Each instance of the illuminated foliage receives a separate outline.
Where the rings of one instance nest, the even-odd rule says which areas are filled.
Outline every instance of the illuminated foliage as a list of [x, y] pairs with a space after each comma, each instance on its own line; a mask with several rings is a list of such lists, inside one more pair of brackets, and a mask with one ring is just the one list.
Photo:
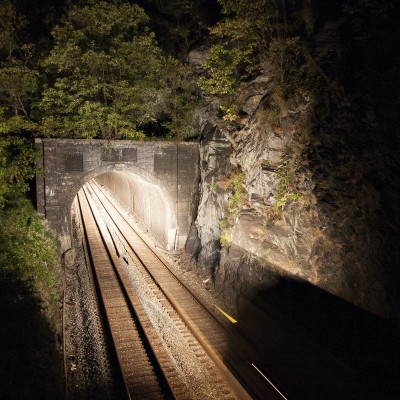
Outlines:
[[206, 92], [223, 97], [232, 96], [237, 90], [238, 84], [267, 67], [272, 69], [275, 75], [277, 84], [276, 97], [285, 101], [300, 94], [304, 97], [307, 93], [309, 84], [312, 80], [313, 70], [304, 52], [305, 46], [299, 35], [306, 37], [306, 33], [310, 26], [308, 20], [307, 5], [294, 1], [283, 1], [257, 0], [252, 2], [227, 0], [219, 0], [224, 18], [210, 31], [214, 41], [205, 65], [207, 73], [200, 81], [201, 88]]
[[33, 99], [38, 87], [38, 72], [16, 63], [14, 65], [3, 67], [5, 68], [0, 68], [0, 103], [8, 108], [13, 115], [21, 115], [28, 116], [28, 108], [31, 101]]
[[49, 74], [54, 76], [54, 84], [49, 84], [43, 94], [40, 109], [44, 113], [43, 126], [45, 135], [94, 138], [144, 138], [139, 126], [155, 119], [165, 110], [165, 101], [166, 87], [160, 76], [165, 62], [155, 41], [154, 36], [147, 27], [149, 21], [143, 10], [136, 5], [120, 2], [112, 3], [101, 2], [82, 7], [72, 6], [61, 24], [53, 29], [54, 47], [43, 63]]
[[238, 83], [249, 77], [258, 66], [259, 55], [268, 47], [272, 34], [276, 27], [276, 20], [278, 13], [276, 1], [260, 0], [253, 2], [240, 1], [220, 0], [225, 18], [211, 30], [211, 34], [214, 39], [214, 44], [211, 48], [209, 56], [205, 66], [208, 70], [209, 74], [201, 79], [200, 84], [201, 88], [207, 92], [218, 95], [228, 95], [233, 93]]
[[18, 272], [20, 277], [24, 280], [30, 281], [36, 290], [50, 290], [54, 296], [56, 292], [56, 283], [54, 274], [51, 270], [50, 266], [55, 266], [59, 264], [56, 243], [55, 239], [45, 228], [29, 200], [19, 195], [14, 195], [10, 200], [9, 205], [0, 211], [0, 216], [2, 223], [0, 226], [0, 238], [2, 245], [0, 252], [0, 272], [11, 271]]

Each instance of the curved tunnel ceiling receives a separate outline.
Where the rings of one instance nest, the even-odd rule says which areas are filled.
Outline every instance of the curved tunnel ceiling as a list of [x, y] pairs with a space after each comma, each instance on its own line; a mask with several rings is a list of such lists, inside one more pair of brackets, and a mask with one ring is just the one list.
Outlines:
[[111, 192], [137, 217], [140, 222], [144, 224], [163, 246], [170, 250], [175, 249], [177, 231], [175, 203], [170, 197], [160, 184], [151, 181], [138, 174], [130, 171], [110, 171], [94, 177], [96, 181], [107, 188]]

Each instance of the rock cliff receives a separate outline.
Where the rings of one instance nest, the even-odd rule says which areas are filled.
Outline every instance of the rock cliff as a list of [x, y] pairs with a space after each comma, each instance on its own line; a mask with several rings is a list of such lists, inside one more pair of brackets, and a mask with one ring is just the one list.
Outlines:
[[[186, 247], [187, 252], [191, 254], [201, 277], [218, 291], [231, 309], [235, 310], [242, 295], [247, 296], [274, 285], [283, 277], [307, 282], [375, 314], [396, 320], [398, 309], [394, 293], [397, 287], [393, 284], [393, 258], [389, 261], [385, 247], [385, 235], [383, 231], [389, 218], [377, 181], [378, 171], [388, 168], [377, 148], [362, 149], [363, 137], [356, 139], [344, 138], [337, 128], [328, 131], [312, 129], [308, 125], [319, 103], [315, 100], [305, 97], [293, 107], [280, 111], [279, 118], [271, 114], [270, 102], [274, 86], [274, 74], [267, 67], [260, 75], [240, 87], [240, 109], [237, 117], [229, 121], [221, 117], [218, 105], [210, 101], [196, 113], [195, 122], [201, 135], [201, 175], [199, 204], [197, 218]], [[192, 54], [191, 59], [199, 70], [204, 48], [200, 53]], [[375, 165], [380, 158], [380, 166]]]

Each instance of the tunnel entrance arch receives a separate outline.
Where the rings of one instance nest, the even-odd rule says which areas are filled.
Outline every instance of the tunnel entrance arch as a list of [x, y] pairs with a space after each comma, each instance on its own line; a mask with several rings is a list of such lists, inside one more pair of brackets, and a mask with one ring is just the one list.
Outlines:
[[177, 213], [176, 204], [164, 186], [163, 183], [151, 177], [146, 177], [138, 171], [119, 171], [113, 170], [94, 177], [96, 181], [105, 187], [108, 191], [113, 193], [128, 210], [135, 215], [138, 219], [167, 250], [176, 249], [179, 231], [177, 224]]
[[[62, 250], [69, 248], [71, 227], [70, 218], [71, 205], [78, 190], [88, 181], [93, 178], [103, 176], [103, 184], [119, 178], [126, 180], [125, 189], [135, 194], [141, 206], [136, 208], [137, 217], [144, 222], [166, 248], [171, 248], [172, 242], [175, 249], [183, 248], [193, 219], [192, 211], [198, 188], [199, 160], [198, 143], [150, 141], [144, 142], [121, 140], [122, 141], [58, 139], [36, 139], [36, 145], [42, 154], [38, 165], [40, 172], [36, 176], [37, 199], [37, 209], [48, 221], [50, 228], [59, 236]], [[140, 187], [147, 193], [149, 202], [161, 199], [167, 215], [164, 219], [160, 218], [158, 209], [152, 214], [150, 204], [145, 205], [146, 197], [140, 191]], [[140, 216], [140, 210], [147, 214]], [[122, 197], [128, 195], [124, 191]], [[160, 227], [165, 222], [167, 226]]]

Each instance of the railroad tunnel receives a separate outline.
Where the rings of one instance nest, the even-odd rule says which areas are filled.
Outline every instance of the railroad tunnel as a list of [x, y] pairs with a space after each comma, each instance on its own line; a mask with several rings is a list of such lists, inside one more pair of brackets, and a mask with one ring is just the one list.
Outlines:
[[168, 193], [159, 182], [149, 180], [138, 174], [130, 171], [111, 171], [95, 177], [95, 180], [106, 188], [110, 192], [116, 196], [126, 208], [130, 212], [136, 216], [137, 218], [167, 250], [171, 250], [175, 249], [179, 246], [178, 239], [177, 211], [176, 204]]
[[198, 188], [199, 170], [199, 152], [197, 143], [175, 142], [150, 142], [60, 139], [37, 139], [35, 143], [42, 155], [38, 163], [39, 170], [44, 171], [36, 175], [37, 210], [45, 216], [51, 229], [59, 236], [62, 252], [70, 247], [71, 239], [71, 209], [74, 198], [84, 184], [94, 178], [116, 196], [121, 202], [154, 237], [165, 250], [178, 250], [184, 247], [193, 220]]

